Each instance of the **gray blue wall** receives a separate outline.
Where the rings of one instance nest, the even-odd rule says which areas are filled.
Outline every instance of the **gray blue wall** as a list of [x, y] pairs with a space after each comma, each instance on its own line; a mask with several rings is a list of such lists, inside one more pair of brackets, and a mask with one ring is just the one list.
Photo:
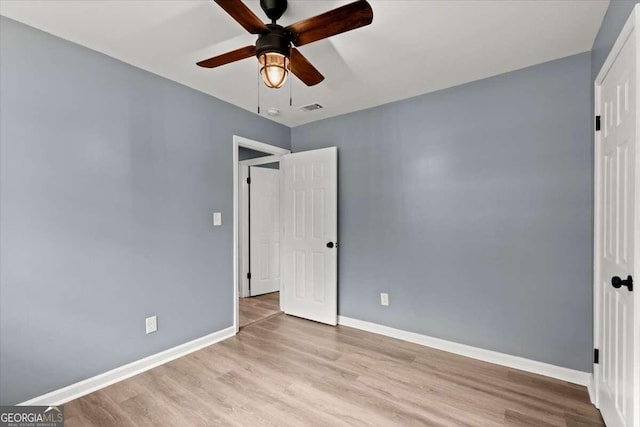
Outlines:
[[[0, 404], [17, 403], [232, 325], [232, 134], [236, 134], [289, 148], [289, 129], [206, 95], [8, 19], [0, 19]], [[145, 336], [144, 318], [158, 314], [159, 332]], [[222, 211], [223, 227], [212, 228], [212, 212]]]
[[[305, 125], [292, 129], [293, 152], [335, 145], [339, 148], [339, 314], [583, 371], [591, 371], [592, 314], [591, 309], [591, 209], [590, 54], [585, 53], [418, 97]], [[390, 292], [390, 307], [379, 305], [379, 292]]]

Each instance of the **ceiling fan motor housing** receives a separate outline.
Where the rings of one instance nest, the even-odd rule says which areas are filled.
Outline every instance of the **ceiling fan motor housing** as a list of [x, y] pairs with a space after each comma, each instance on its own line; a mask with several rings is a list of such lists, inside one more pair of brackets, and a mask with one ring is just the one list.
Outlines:
[[267, 16], [271, 19], [273, 23], [279, 19], [287, 9], [287, 0], [260, 0], [261, 7]]
[[288, 57], [290, 56], [290, 40], [286, 31], [282, 26], [275, 24], [267, 24], [267, 27], [271, 30], [267, 33], [260, 35], [256, 43], [256, 56], [259, 57], [263, 54], [269, 52], [276, 52]]

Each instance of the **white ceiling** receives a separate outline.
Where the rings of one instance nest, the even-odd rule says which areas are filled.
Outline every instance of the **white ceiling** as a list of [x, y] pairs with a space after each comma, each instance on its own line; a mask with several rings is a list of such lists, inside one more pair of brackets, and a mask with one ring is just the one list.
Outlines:
[[[299, 48], [327, 78], [319, 85], [309, 88], [294, 79], [292, 88], [294, 107], [289, 107], [289, 84], [276, 91], [260, 85], [260, 102], [263, 113], [271, 106], [281, 110], [280, 116], [270, 118], [285, 125], [293, 126], [410, 97], [590, 50], [610, 0], [537, 0], [523, 1], [501, 0], [450, 1], [444, 0], [370, 0], [375, 14], [370, 26]], [[257, 60], [251, 58], [216, 69], [204, 69], [196, 66], [195, 62], [255, 42], [255, 36], [250, 35], [211, 0], [132, 0], [126, 1], [100, 0], [0, 0], [0, 14], [85, 46], [255, 112], [258, 98]], [[347, 3], [343, 1], [310, 1], [290, 0], [288, 10], [278, 23], [286, 25]], [[318, 102], [325, 108], [312, 112], [301, 112], [298, 106]], [[246, 2], [258, 16], [266, 18], [257, 0]]]

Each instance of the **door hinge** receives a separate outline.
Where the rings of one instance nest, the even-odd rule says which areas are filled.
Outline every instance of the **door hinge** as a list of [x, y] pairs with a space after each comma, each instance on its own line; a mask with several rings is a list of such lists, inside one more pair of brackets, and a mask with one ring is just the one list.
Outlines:
[[601, 127], [601, 116], [599, 115], [597, 116], [595, 116], [595, 129], [596, 131], [600, 131]]
[[251, 184], [251, 178], [249, 177], [247, 177], [246, 182], [247, 184]]
[[599, 364], [599, 349], [595, 348], [594, 351], [594, 364]]
[[247, 273], [247, 279], [251, 279], [251, 273]]

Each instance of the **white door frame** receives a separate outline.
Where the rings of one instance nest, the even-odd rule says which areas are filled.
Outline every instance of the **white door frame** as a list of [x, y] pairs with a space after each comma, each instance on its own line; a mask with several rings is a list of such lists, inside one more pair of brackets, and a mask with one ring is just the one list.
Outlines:
[[[600, 328], [601, 324], [600, 313], [600, 265], [599, 256], [602, 243], [598, 231], [599, 216], [598, 207], [602, 200], [599, 183], [601, 178], [602, 172], [598, 162], [601, 148], [601, 132], [594, 131], [595, 150], [594, 155], [594, 231], [593, 311], [594, 318], [593, 331], [594, 348], [602, 348], [600, 341]], [[594, 110], [596, 116], [601, 116], [600, 105], [601, 96], [600, 91], [602, 83], [618, 55], [629, 37], [636, 37], [636, 48], [640, 48], [640, 5], [637, 4], [634, 8], [598, 74], [594, 82]], [[640, 289], [634, 289], [634, 362], [636, 366], [640, 366]], [[640, 227], [636, 224], [634, 228], [635, 238], [635, 257], [632, 275], [636, 281], [640, 280]], [[596, 407], [600, 407], [599, 396], [599, 387], [597, 379], [599, 374], [599, 364], [594, 364], [592, 380], [592, 401]], [[640, 101], [640, 87], [638, 75], [640, 71], [640, 55], [636, 54], [636, 102]], [[635, 397], [640, 397], [640, 369], [636, 369], [636, 374], [634, 380], [634, 393]], [[636, 204], [640, 204], [640, 173], [636, 173], [635, 192]], [[634, 407], [634, 419], [640, 419], [640, 399], [635, 398]], [[636, 126], [636, 144], [640, 144], [640, 120]], [[636, 149], [636, 170], [640, 170], [640, 149]]]
[[239, 159], [238, 152], [240, 147], [246, 148], [270, 154], [281, 156], [285, 154], [289, 154], [290, 150], [245, 138], [234, 134], [233, 139], [233, 234], [233, 306], [234, 308], [233, 323], [236, 333], [239, 329], [239, 302], [238, 293], [239, 265], [238, 261], [239, 237], [239, 222], [238, 218], [239, 208], [239, 190], [238, 185], [239, 181], [238, 177], [239, 173]]
[[[249, 240], [249, 225], [248, 216], [243, 215], [239, 220], [239, 275], [239, 290], [241, 298], [249, 296], [249, 286], [245, 274], [249, 269], [248, 261], [249, 257]], [[238, 177], [239, 193], [239, 214], [248, 210], [249, 202], [248, 186], [242, 184], [248, 176], [248, 171], [250, 166], [257, 166], [272, 163], [280, 163], [282, 157], [278, 155], [272, 155], [239, 161], [239, 173]]]

